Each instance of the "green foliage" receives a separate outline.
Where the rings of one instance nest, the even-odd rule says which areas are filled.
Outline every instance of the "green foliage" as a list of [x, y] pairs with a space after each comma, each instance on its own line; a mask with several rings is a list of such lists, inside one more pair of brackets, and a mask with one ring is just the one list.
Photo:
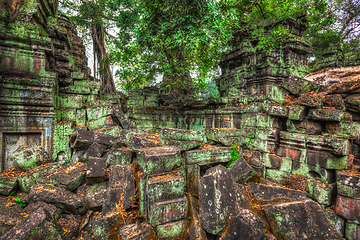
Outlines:
[[13, 196], [16, 192], [17, 191], [14, 191], [10, 193], [9, 196]]
[[240, 148], [239, 144], [233, 144], [232, 147], [231, 156], [231, 160], [229, 162], [226, 166], [226, 168], [230, 168], [233, 164], [234, 163], [240, 158]]
[[18, 206], [23, 207], [25, 207], [27, 205], [27, 201], [25, 200], [21, 200], [20, 198], [16, 198], [15, 201], [16, 201]]
[[247, 148], [250, 149], [252, 141], [254, 138], [254, 132], [251, 132], [251, 134], [247, 143]]

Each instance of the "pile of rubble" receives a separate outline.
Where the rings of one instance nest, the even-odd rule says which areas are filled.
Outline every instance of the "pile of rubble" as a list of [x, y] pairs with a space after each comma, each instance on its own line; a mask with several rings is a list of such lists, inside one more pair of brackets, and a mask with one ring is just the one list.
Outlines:
[[[202, 132], [178, 129], [162, 129], [160, 134], [140, 133], [118, 128], [112, 135], [96, 131], [76, 130], [70, 138], [69, 144], [74, 151], [71, 164], [65, 161], [53, 162], [43, 149], [36, 145], [18, 149], [13, 155], [17, 168], [2, 172], [0, 184], [0, 194], [7, 197], [1, 200], [1, 239], [70, 239], [78, 237], [84, 239], [176, 239], [235, 239], [343, 239], [357, 239], [360, 235], [358, 224], [359, 219], [360, 191], [358, 185], [360, 181], [359, 166], [350, 163], [344, 167], [352, 170], [336, 171], [336, 182], [328, 174], [326, 179], [318, 180], [317, 176], [307, 179], [300, 175], [290, 173], [280, 181], [274, 181], [266, 174], [267, 170], [287, 171], [289, 158], [239, 148], [239, 129], [208, 129]], [[343, 160], [331, 166], [344, 166]]]

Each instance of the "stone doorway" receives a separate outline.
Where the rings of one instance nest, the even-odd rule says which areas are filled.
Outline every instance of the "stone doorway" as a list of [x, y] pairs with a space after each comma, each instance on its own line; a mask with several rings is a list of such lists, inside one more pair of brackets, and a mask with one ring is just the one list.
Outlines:
[[41, 134], [40, 132], [36, 132], [34, 133], [4, 133], [3, 156], [3, 160], [1, 166], [1, 171], [3, 170], [7, 170], [13, 168], [13, 163], [8, 161], [8, 156], [11, 156], [15, 150], [16, 151], [20, 146], [23, 146], [37, 144], [41, 144]]

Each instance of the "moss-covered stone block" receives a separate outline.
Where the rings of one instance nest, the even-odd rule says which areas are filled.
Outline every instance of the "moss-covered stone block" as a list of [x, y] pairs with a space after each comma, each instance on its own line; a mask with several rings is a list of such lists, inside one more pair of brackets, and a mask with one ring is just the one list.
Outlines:
[[156, 228], [157, 236], [160, 240], [170, 240], [174, 239], [176, 240], [185, 239], [187, 234], [188, 225], [189, 221], [187, 219], [184, 219], [174, 222], [167, 223], [162, 225], [158, 225]]
[[188, 164], [193, 164], [204, 165], [212, 163], [215, 163], [228, 162], [231, 160], [231, 156], [232, 148], [230, 147], [219, 147], [212, 145], [205, 145], [199, 150], [185, 151], [184, 156], [187, 165]]
[[348, 240], [356, 240], [360, 239], [360, 223], [359, 225], [357, 221], [346, 221], [345, 228], [345, 238]]
[[109, 116], [101, 117], [101, 118], [94, 120], [88, 121], [86, 124], [89, 130], [91, 131], [110, 127], [114, 125], [114, 122], [112, 117], [111, 115]]
[[318, 180], [317, 180], [312, 179], [308, 181], [309, 192], [308, 196], [311, 198], [315, 199], [318, 203], [325, 206], [329, 206], [334, 202], [335, 198], [335, 192], [336, 188], [335, 183], [331, 184], [325, 184]]
[[337, 171], [337, 193], [340, 195], [356, 199], [360, 199], [360, 173], [355, 172], [352, 170], [348, 170], [350, 171]]
[[304, 119], [306, 111], [305, 112], [306, 108], [305, 107], [298, 105], [294, 105], [296, 106], [289, 106], [288, 109], [289, 110], [288, 115], [288, 119], [293, 120], [302, 121]]
[[266, 168], [271, 169], [276, 169], [280, 171], [285, 172], [291, 173], [292, 164], [292, 160], [288, 158], [284, 157], [281, 157], [274, 154], [264, 153], [262, 158], [262, 162], [264, 163]]
[[309, 179], [313, 179], [320, 180], [327, 184], [333, 183], [335, 180], [335, 170], [331, 170], [319, 167], [320, 166], [312, 166], [305, 163], [304, 163], [293, 161], [292, 170], [292, 174], [296, 174], [303, 175], [307, 178]]
[[139, 149], [137, 152], [137, 157], [136, 162], [141, 168], [145, 175], [152, 175], [158, 173], [171, 171], [174, 167], [178, 167], [183, 166], [184, 163], [182, 159], [180, 154], [180, 150], [176, 147], [172, 146], [166, 146], [162, 147], [158, 147]]
[[330, 152], [320, 151], [308, 150], [307, 155], [306, 163], [309, 165], [313, 166], [317, 166], [328, 169], [351, 169], [351, 168], [353, 164], [353, 157], [348, 156], [348, 155], [344, 156], [340, 156], [329, 153]]
[[153, 227], [163, 224], [176, 221], [181, 219], [185, 219], [187, 217], [188, 209], [188, 200], [185, 195], [183, 198], [176, 199], [159, 202], [154, 203], [151, 207], [150, 214], [150, 222]]
[[310, 109], [310, 110], [307, 116], [309, 119], [313, 119], [319, 121], [341, 121], [343, 120], [347, 121], [351, 121], [352, 120], [352, 116], [349, 113], [337, 110], [329, 109]]
[[98, 119], [112, 114], [113, 112], [113, 108], [109, 106], [100, 106], [96, 107], [91, 107], [86, 109], [87, 116], [87, 120], [89, 120], [89, 121]]

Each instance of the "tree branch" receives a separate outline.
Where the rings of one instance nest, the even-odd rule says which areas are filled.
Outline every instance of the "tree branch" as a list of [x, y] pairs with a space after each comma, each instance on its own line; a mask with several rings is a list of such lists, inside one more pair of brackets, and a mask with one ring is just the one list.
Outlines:
[[107, 32], [105, 28], [104, 29], [105, 34], [107, 34], [109, 36], [118, 40], [121, 40], [119, 38]]

